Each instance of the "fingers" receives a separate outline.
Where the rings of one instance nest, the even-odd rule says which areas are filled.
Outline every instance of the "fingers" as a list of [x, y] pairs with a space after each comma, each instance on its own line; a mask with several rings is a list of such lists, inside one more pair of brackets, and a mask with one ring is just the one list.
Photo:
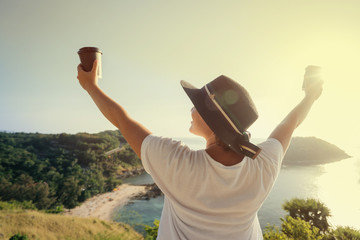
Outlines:
[[324, 83], [323, 79], [319, 79], [316, 81], [314, 81], [309, 84], [305, 89], [305, 92], [306, 96], [314, 100], [314, 101], [318, 99], [321, 95], [323, 91], [323, 83]]
[[77, 71], [80, 72], [85, 72], [85, 71], [82, 64], [79, 64], [77, 67]]
[[88, 88], [88, 86], [92, 85], [97, 84], [97, 77], [98, 61], [94, 60], [92, 68], [90, 72], [85, 71], [82, 64], [79, 64], [77, 67], [78, 73], [77, 78], [84, 89]]
[[316, 82], [315, 80], [311, 85], [311, 87], [317, 87], [317, 88], [321, 87], [322, 89], [324, 82], [324, 80], [320, 78], [320, 80], [319, 78]]
[[98, 61], [96, 58], [93, 63], [93, 64], [91, 72], [95, 74], [96, 75], [97, 75], [98, 65]]

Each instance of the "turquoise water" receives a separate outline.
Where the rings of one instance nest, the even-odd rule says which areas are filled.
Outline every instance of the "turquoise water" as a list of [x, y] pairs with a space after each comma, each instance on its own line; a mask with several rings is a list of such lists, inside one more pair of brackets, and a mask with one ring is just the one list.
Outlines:
[[[360, 230], [360, 147], [347, 152], [354, 157], [341, 161], [322, 165], [312, 166], [283, 167], [271, 193], [261, 208], [258, 214], [259, 219], [262, 229], [266, 227], [268, 223], [272, 225], [281, 225], [280, 217], [282, 217], [287, 213], [280, 208], [284, 201], [295, 197], [300, 198], [316, 198], [323, 202], [331, 211], [332, 217], [329, 219], [331, 224], [336, 225], [351, 226]], [[154, 219], [160, 219], [164, 197], [159, 197], [148, 201], [137, 200], [119, 210], [115, 220], [125, 222], [134, 226], [136, 230], [141, 231], [143, 228], [143, 224], [152, 225]], [[152, 178], [147, 173], [137, 177], [127, 179], [126, 182], [136, 184], [153, 183]]]

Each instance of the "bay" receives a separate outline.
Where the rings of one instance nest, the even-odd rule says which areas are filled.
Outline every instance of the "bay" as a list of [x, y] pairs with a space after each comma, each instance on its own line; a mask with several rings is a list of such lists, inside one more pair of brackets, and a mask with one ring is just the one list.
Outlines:
[[[293, 198], [316, 198], [323, 202], [331, 211], [332, 215], [329, 220], [330, 224], [334, 226], [350, 226], [360, 230], [360, 147], [355, 147], [347, 152], [354, 157], [340, 161], [326, 164], [311, 166], [283, 166], [272, 191], [259, 211], [258, 215], [261, 226], [263, 230], [268, 224], [280, 226], [281, 222], [280, 218], [287, 214], [281, 207], [285, 200], [289, 200]], [[119, 209], [114, 220], [124, 222], [134, 226], [135, 229], [141, 232], [144, 225], [152, 225], [154, 219], [160, 219], [164, 197], [156, 197], [158, 198], [147, 200], [137, 200]], [[153, 183], [151, 176], [145, 173], [139, 176], [127, 179], [126, 182], [133, 184], [140, 184]], [[194, 149], [200, 149], [204, 146], [204, 142], [199, 139], [180, 139]]]

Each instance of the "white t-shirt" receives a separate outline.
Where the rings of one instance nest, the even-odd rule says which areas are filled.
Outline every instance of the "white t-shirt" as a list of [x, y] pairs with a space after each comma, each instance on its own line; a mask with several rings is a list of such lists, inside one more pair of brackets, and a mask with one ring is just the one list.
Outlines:
[[192, 150], [182, 143], [168, 138], [163, 138], [150, 135], [144, 139], [141, 149], [141, 157], [144, 168], [152, 177], [165, 196], [158, 234], [158, 239], [172, 240], [181, 239], [199, 240], [219, 239], [223, 240], [236, 239], [246, 240], [251, 239], [263, 239], [257, 213], [266, 198], [269, 194], [279, 173], [283, 156], [283, 147], [277, 139], [269, 139], [258, 145], [262, 150], [256, 159], [246, 157], [238, 164], [231, 166], [225, 166], [211, 158], [205, 150]]

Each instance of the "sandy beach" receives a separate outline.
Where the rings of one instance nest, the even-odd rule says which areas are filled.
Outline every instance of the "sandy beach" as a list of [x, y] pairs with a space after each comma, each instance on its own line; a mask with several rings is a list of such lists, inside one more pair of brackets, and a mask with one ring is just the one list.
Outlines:
[[79, 206], [73, 209], [67, 210], [62, 214], [66, 215], [84, 217], [93, 217], [105, 220], [113, 220], [113, 215], [116, 208], [120, 208], [128, 203], [132, 197], [142, 192], [145, 192], [145, 186], [138, 186], [126, 184], [122, 184], [113, 191], [95, 196], [87, 200]]

